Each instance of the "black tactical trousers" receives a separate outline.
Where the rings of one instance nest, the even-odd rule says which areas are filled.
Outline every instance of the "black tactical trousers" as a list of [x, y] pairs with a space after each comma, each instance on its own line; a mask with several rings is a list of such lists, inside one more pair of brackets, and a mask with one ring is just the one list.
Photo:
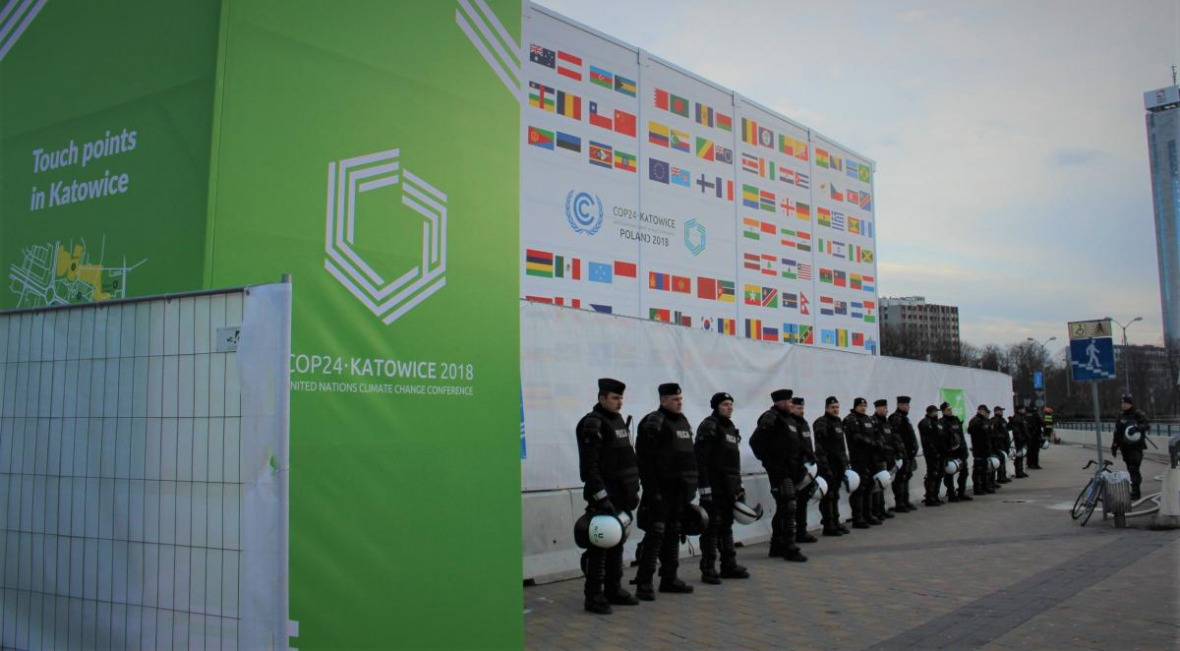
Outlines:
[[834, 476], [829, 482], [828, 487], [828, 491], [822, 499], [820, 503], [821, 521], [826, 532], [839, 527], [840, 523], [839, 506], [840, 488], [843, 481], [843, 474], [838, 477]]
[[874, 482], [871, 471], [865, 470], [857, 470], [860, 477], [860, 484], [857, 490], [850, 495], [850, 505], [854, 523], [865, 523], [871, 513]]
[[945, 464], [940, 461], [937, 457], [927, 454], [925, 457], [926, 473], [924, 479], [924, 484], [925, 492], [924, 499], [928, 501], [936, 501], [939, 497], [940, 487], [943, 477]]
[[620, 543], [614, 547], [608, 549], [592, 546], [586, 551], [587, 560], [584, 595], [590, 597], [604, 594], [604, 588], [612, 593], [617, 592], [621, 585], [623, 573], [623, 554], [624, 544]]
[[1137, 496], [1141, 495], [1141, 481], [1142, 479], [1140, 469], [1143, 457], [1143, 450], [1138, 448], [1122, 450], [1124, 461], [1131, 477], [1132, 491], [1132, 496]]
[[709, 520], [705, 533], [700, 537], [701, 555], [700, 567], [703, 572], [715, 569], [715, 564], [720, 550], [721, 569], [728, 569], [736, 566], [736, 551], [733, 539], [733, 501], [715, 499], [707, 508]]
[[1035, 435], [1030, 437], [1030, 441], [1026, 455], [1029, 467], [1033, 467], [1034, 468], [1039, 466], [1039, 453], [1041, 450], [1041, 437]]
[[676, 578], [679, 562], [679, 554], [681, 519], [686, 503], [677, 492], [669, 490], [669, 494], [660, 498], [645, 496], [646, 503], [641, 503], [639, 523], [645, 532], [641, 545], [638, 568], [635, 583], [640, 584], [651, 584], [658, 564], [660, 577], [669, 579]]
[[796, 493], [794, 483], [788, 476], [778, 487], [772, 487], [771, 491], [775, 501], [775, 513], [771, 520], [772, 530], [771, 549], [796, 549], [795, 537]]

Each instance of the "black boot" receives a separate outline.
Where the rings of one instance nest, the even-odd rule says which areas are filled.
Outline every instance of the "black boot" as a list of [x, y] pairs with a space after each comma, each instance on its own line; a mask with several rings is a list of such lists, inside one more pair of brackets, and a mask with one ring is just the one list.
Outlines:
[[584, 610], [597, 614], [608, 615], [612, 613], [612, 609], [606, 598], [602, 594], [589, 596], [584, 599]]
[[655, 601], [655, 591], [652, 583], [648, 582], [649, 583], [636, 583], [636, 589], [635, 596], [638, 600], [647, 601]]
[[958, 501], [972, 501], [973, 499], [972, 497], [966, 494], [965, 490], [959, 492], [958, 497]]
[[721, 578], [717, 571], [713, 569], [709, 569], [705, 570], [702, 570], [701, 579], [703, 583], [714, 585], [719, 585], [722, 583]]
[[659, 586], [659, 592], [686, 594], [694, 592], [693, 586], [687, 584], [681, 580], [673, 576], [674, 577], [665, 577], [661, 578]]
[[807, 557], [797, 548], [790, 548], [784, 557], [786, 561], [795, 562], [807, 562]]
[[844, 535], [838, 527], [830, 526], [825, 526], [821, 534], [826, 537], [831, 537], [840, 536]]
[[731, 566], [722, 566], [720, 574], [720, 577], [724, 579], [748, 579], [750, 576], [746, 567], [735, 564]]
[[607, 588], [605, 592], [605, 596], [608, 603], [614, 605], [628, 605], [626, 606], [638, 605], [638, 599], [629, 592], [620, 586], [616, 586]]
[[795, 539], [797, 543], [815, 543], [818, 539], [814, 536], [805, 531], [797, 534]]

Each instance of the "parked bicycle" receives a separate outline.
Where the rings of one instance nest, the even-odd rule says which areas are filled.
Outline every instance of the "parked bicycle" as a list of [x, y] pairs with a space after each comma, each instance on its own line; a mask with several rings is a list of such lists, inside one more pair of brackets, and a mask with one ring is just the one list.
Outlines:
[[[1080, 520], [1081, 526], [1085, 526], [1099, 502], [1103, 503], [1104, 516], [1113, 514], [1116, 527], [1123, 528], [1126, 524], [1126, 511], [1129, 507], [1129, 477], [1122, 477], [1125, 473], [1109, 471], [1113, 464], [1113, 460], [1104, 460], [1100, 469], [1096, 470], [1094, 475], [1078, 496], [1071, 511], [1071, 517], [1075, 520]], [[1082, 468], [1085, 470], [1097, 465], [1097, 461], [1091, 460]], [[1112, 489], [1120, 491], [1119, 497], [1112, 495]], [[1122, 492], [1128, 492], [1124, 497]]]

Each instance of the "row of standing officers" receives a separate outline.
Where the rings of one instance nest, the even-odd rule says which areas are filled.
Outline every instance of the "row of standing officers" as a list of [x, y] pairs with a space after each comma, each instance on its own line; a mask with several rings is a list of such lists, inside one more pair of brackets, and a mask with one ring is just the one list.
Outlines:
[[[910, 397], [898, 396], [895, 411], [889, 415], [886, 400], [877, 400], [870, 416], [866, 399], [857, 397], [850, 412], [841, 419], [839, 400], [827, 397], [823, 415], [810, 424], [804, 417], [805, 400], [782, 388], [771, 393], [772, 406], [761, 415], [748, 443], [767, 473], [775, 503], [769, 555], [798, 563], [807, 561], [797, 544], [817, 542], [807, 531], [807, 504], [818, 484], [809, 477], [823, 476], [828, 487], [819, 504], [825, 537], [851, 534], [840, 518], [838, 504], [841, 484], [854, 489], [849, 497], [853, 528], [866, 529], [913, 509], [908, 487], [921, 448], [926, 464], [924, 505], [941, 506], [940, 487], [945, 484], [948, 502], [970, 501], [965, 482], [971, 477], [975, 495], [992, 493], [1008, 480], [1003, 471], [986, 465], [999, 451], [1016, 456], [1017, 478], [1025, 476], [1022, 462], [1027, 450], [1030, 468], [1036, 469], [1041, 432], [1040, 420], [1017, 407], [1017, 415], [1005, 420], [1002, 407], [979, 407], [964, 436], [962, 423], [947, 403], [928, 407], [916, 433], [909, 419]], [[700, 534], [702, 582], [719, 585], [722, 579], [748, 579], [748, 570], [737, 563], [733, 535], [734, 507], [745, 507], [740, 458], [741, 435], [732, 418], [735, 399], [725, 391], [711, 397], [711, 413], [694, 430], [684, 415], [680, 386], [670, 382], [659, 386], [660, 407], [640, 420], [635, 446], [631, 447], [630, 420], [621, 414], [625, 384], [605, 377], [598, 381], [598, 402], [576, 425], [581, 474], [588, 516], [603, 514], [628, 520], [633, 512], [644, 537], [639, 546], [635, 595], [623, 588], [623, 541], [609, 548], [589, 546], [583, 557], [585, 610], [603, 614], [611, 613], [611, 605], [634, 605], [655, 599], [657, 567], [660, 593], [690, 593], [694, 589], [678, 577], [680, 536]], [[883, 486], [892, 487], [896, 507], [886, 510]], [[966, 468], [970, 451], [975, 466]], [[699, 493], [699, 507], [691, 503]]]

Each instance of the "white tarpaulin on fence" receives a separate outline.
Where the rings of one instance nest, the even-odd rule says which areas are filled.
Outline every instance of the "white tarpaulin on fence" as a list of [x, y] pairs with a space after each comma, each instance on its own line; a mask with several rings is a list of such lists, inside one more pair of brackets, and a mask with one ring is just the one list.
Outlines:
[[747, 444], [758, 415], [770, 405], [770, 391], [787, 387], [806, 398], [808, 421], [822, 414], [824, 399], [831, 394], [839, 398], [846, 413], [855, 397], [888, 399], [892, 411], [896, 395], [912, 395], [912, 421], [916, 424], [927, 404], [939, 404], [944, 390], [960, 390], [967, 413], [959, 415], [967, 421], [977, 404], [1012, 406], [1012, 378], [1002, 373], [914, 361], [755, 341], [685, 327], [538, 304], [521, 303], [521, 353], [525, 430], [522, 487], [526, 492], [580, 487], [574, 425], [596, 401], [596, 378], [610, 376], [628, 384], [623, 413], [634, 416], [635, 426], [643, 415], [658, 407], [657, 384], [678, 381], [683, 388], [685, 414], [694, 425], [710, 413], [708, 401], [713, 392], [727, 391], [736, 398], [735, 422], [743, 435], [743, 468], [748, 471], [762, 471]]

